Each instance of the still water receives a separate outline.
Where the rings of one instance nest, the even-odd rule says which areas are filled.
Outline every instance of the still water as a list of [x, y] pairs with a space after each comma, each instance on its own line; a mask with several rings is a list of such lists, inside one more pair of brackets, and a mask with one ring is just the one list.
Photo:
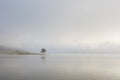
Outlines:
[[0, 55], [0, 80], [120, 80], [120, 54], [48, 54], [46, 55]]

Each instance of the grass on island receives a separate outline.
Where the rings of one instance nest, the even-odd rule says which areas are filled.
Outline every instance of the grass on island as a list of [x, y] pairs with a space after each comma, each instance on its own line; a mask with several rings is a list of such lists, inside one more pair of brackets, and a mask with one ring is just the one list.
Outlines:
[[32, 54], [34, 53], [24, 52], [16, 52], [16, 54], [21, 54], [19, 55], [26, 54]]
[[40, 53], [36, 53], [26, 52], [17, 51], [19, 52], [14, 53], [16, 54], [21, 55], [42, 55]]

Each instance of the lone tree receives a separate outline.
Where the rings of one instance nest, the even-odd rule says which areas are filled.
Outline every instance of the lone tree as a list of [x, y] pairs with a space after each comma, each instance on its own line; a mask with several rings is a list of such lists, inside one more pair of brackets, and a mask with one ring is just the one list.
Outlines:
[[45, 53], [47, 50], [43, 48], [42, 48], [40, 52], [43, 53]]

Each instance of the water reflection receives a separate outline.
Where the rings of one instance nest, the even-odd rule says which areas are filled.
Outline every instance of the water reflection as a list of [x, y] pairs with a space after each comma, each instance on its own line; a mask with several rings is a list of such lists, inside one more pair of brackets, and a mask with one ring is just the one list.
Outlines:
[[46, 61], [46, 55], [40, 55], [41, 61], [43, 63], [47, 62]]
[[[74, 54], [70, 55], [71, 54], [62, 55], [58, 55], [54, 54], [52, 55], [19, 55], [12, 57], [14, 56], [0, 56], [0, 80], [120, 80], [120, 56], [114, 55], [110, 56], [106, 55], [78, 55]], [[46, 63], [46, 59], [47, 57], [47, 61]], [[5, 57], [7, 58], [4, 58]], [[44, 63], [46, 64], [43, 64]]]

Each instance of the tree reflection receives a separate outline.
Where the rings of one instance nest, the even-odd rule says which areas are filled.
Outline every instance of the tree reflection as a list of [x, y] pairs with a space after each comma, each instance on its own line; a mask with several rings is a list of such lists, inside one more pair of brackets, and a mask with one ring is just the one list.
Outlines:
[[40, 59], [41, 57], [41, 62], [44, 63], [46, 62], [46, 55], [41, 55]]

